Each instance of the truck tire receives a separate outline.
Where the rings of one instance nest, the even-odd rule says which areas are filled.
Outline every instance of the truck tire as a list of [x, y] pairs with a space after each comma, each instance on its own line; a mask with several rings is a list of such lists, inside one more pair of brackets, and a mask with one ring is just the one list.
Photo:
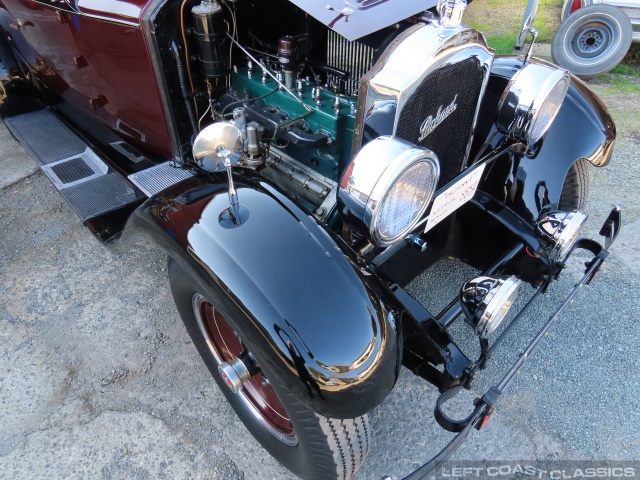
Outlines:
[[624, 57], [628, 51], [632, 40], [632, 26], [628, 17], [620, 10], [612, 5], [602, 4], [594, 4], [582, 8], [569, 15], [560, 26], [553, 38], [551, 46], [551, 52], [554, 62], [560, 66], [583, 78], [590, 78], [606, 72], [615, 67]]
[[[220, 312], [206, 297], [199, 286], [174, 259], [169, 258], [168, 265], [170, 285], [178, 311], [192, 340], [219, 387], [238, 416], [258, 442], [277, 460], [288, 469], [303, 479], [318, 480], [345, 480], [351, 478], [362, 464], [368, 452], [371, 432], [367, 415], [352, 419], [333, 419], [316, 414], [298, 401], [274, 375], [269, 375], [267, 363], [256, 357], [242, 332], [237, 332], [233, 326], [235, 315], [244, 315], [241, 310]], [[221, 364], [241, 355], [250, 353], [259, 371], [246, 380], [238, 393], [234, 393], [223, 378], [218, 368]]]

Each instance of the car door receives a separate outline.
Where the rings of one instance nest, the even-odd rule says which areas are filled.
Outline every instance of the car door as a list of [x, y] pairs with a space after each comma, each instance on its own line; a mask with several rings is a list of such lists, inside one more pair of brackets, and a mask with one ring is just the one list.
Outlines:
[[18, 53], [36, 76], [50, 91], [71, 103], [86, 103], [93, 95], [90, 78], [85, 68], [86, 62], [80, 54], [67, 25], [73, 8], [64, 0], [4, 0], [4, 5], [12, 18], [9, 22], [7, 33], [10, 41]]
[[160, 95], [140, 22], [144, 0], [0, 0], [0, 8], [4, 7], [10, 16], [0, 17], [0, 22], [15, 49], [46, 89], [74, 107], [90, 115], [136, 145], [165, 157], [171, 156], [171, 148]]

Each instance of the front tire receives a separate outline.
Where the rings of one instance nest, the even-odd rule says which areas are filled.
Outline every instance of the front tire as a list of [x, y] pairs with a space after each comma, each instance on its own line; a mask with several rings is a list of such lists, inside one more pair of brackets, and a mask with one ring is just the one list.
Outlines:
[[584, 159], [580, 159], [572, 164], [565, 178], [562, 189], [558, 207], [561, 210], [567, 211], [580, 210], [584, 211], [588, 198], [590, 181], [589, 170], [589, 165], [588, 161]]
[[317, 414], [299, 402], [277, 378], [262, 368], [243, 384], [242, 390], [236, 394], [228, 387], [218, 369], [219, 364], [249, 353], [258, 366], [265, 365], [237, 329], [237, 319], [243, 314], [239, 308], [230, 311], [219, 309], [204, 295], [203, 290], [174, 259], [169, 258], [168, 265], [169, 279], [175, 303], [187, 330], [205, 363], [228, 401], [247, 428], [263, 447], [285, 467], [303, 479], [324, 480], [345, 480], [351, 478], [362, 464], [368, 452], [371, 438], [371, 429], [366, 415], [353, 419], [332, 419]]
[[553, 38], [551, 48], [552, 57], [555, 63], [577, 75], [584, 78], [589, 78], [605, 73], [616, 66], [624, 57], [628, 51], [632, 40], [632, 26], [629, 18], [620, 10], [612, 5], [602, 4], [594, 4], [579, 9], [567, 17], [560, 26]]

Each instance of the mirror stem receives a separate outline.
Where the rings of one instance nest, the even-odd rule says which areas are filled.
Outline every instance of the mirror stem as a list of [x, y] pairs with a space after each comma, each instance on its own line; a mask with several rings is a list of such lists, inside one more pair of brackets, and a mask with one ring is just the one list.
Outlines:
[[231, 214], [234, 224], [239, 225], [241, 224], [241, 221], [238, 196], [233, 182], [232, 173], [232, 167], [230, 159], [227, 157], [225, 157], [224, 164], [227, 172], [229, 184], [228, 197], [229, 195], [229, 201], [231, 205]]

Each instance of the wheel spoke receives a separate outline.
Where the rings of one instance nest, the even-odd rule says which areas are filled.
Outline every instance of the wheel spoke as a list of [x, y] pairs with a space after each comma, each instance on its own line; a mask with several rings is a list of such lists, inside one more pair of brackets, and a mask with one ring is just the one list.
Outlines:
[[[292, 445], [297, 443], [293, 426], [284, 406], [276, 392], [262, 372], [258, 372], [244, 382], [238, 394], [261, 423], [279, 439], [285, 443]], [[230, 324], [214, 306], [200, 295], [196, 294], [193, 301], [194, 311], [200, 321], [201, 328], [206, 336], [213, 354], [219, 364], [232, 361], [242, 354], [249, 353], [245, 346]]]

